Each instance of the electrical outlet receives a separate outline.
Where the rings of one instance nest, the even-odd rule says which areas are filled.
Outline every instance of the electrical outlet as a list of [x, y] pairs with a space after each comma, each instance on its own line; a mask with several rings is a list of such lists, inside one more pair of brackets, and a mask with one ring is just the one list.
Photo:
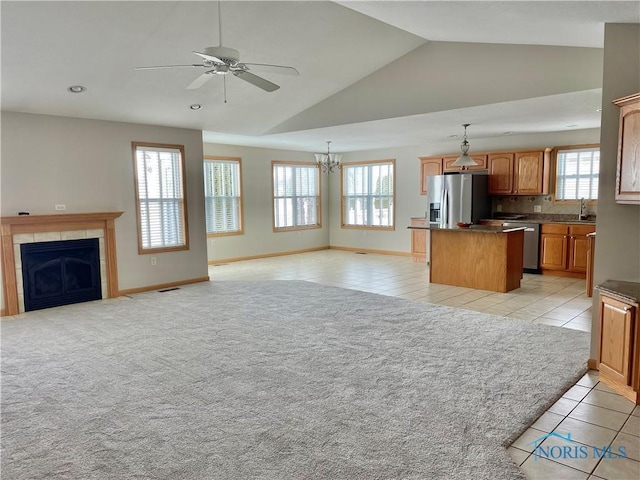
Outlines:
[[496, 207], [496, 211], [498, 212], [502, 212], [502, 205], [498, 204]]
[[533, 207], [535, 213], [540, 213], [541, 211], [541, 205], [534, 205], [534, 209]]
[[157, 264], [157, 258], [155, 257], [151, 257], [150, 260], [150, 262], [152, 266], [156, 266]]
[[55, 204], [55, 210], [58, 211], [62, 211], [66, 210], [66, 205], [64, 204]]

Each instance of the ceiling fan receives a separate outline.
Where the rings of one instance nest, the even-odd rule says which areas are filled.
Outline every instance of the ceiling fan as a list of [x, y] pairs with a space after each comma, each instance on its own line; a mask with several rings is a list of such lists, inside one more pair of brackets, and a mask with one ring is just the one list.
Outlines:
[[287, 75], [300, 75], [294, 67], [279, 65], [240, 62], [238, 50], [222, 46], [222, 37], [220, 5], [218, 1], [219, 45], [205, 48], [203, 52], [192, 51], [202, 59], [202, 63], [180, 65], [141, 66], [134, 69], [139, 70], [173, 68], [191, 68], [195, 67], [204, 68], [204, 72], [185, 88], [190, 89], [198, 89], [216, 75], [223, 75], [226, 104], [226, 76], [230, 74], [264, 90], [270, 92], [278, 90], [280, 86], [249, 71], [254, 70]]

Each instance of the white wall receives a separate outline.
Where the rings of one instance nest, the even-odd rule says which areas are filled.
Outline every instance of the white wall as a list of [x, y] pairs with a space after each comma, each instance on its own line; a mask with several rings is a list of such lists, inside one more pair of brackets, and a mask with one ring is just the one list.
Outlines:
[[[117, 250], [119, 288], [124, 290], [203, 277], [207, 277], [205, 232], [204, 227], [204, 204], [201, 131], [195, 130], [170, 128], [63, 117], [6, 112], [2, 112], [1, 204], [0, 211], [3, 216], [14, 216], [20, 211], [27, 211], [34, 215], [61, 213], [54, 210], [54, 204], [66, 204], [66, 213], [124, 211], [123, 215], [115, 221]], [[158, 266], [151, 266], [149, 255], [138, 255], [138, 248], [132, 150], [131, 141], [185, 145], [185, 156], [190, 249], [186, 251], [155, 254]]]
[[328, 187], [325, 174], [321, 174], [322, 217], [322, 228], [287, 232], [273, 232], [273, 204], [271, 164], [272, 160], [287, 161], [316, 162], [312, 153], [224, 145], [204, 143], [204, 155], [238, 157], [242, 158], [242, 190], [244, 221], [244, 235], [209, 237], [207, 247], [209, 262], [214, 262], [240, 258], [329, 247], [328, 208]]
[[[640, 205], [624, 205], [615, 203], [615, 186], [619, 123], [619, 108], [611, 101], [625, 96], [640, 92], [640, 24], [606, 24], [605, 28], [604, 69], [602, 104], [601, 139], [601, 157], [595, 262], [594, 284], [601, 283], [609, 279], [640, 282]], [[592, 327], [591, 359], [595, 359], [597, 354], [599, 330], [597, 320]], [[597, 319], [598, 295], [594, 295], [593, 317]]]
[[[419, 157], [446, 154], [454, 154], [459, 152], [460, 142], [456, 140], [427, 145], [348, 153], [343, 156], [343, 162], [388, 159], [393, 157], [396, 161], [396, 231], [381, 231], [341, 229], [340, 204], [340, 175], [332, 176], [329, 188], [330, 196], [330, 245], [335, 246], [410, 253], [410, 232], [407, 228], [411, 217], [425, 216], [426, 198], [420, 194], [420, 164]], [[539, 148], [590, 143], [599, 143], [599, 129], [590, 129], [569, 132], [507, 136], [498, 138], [478, 139], [468, 138], [471, 146], [470, 151], [497, 151], [515, 149]]]

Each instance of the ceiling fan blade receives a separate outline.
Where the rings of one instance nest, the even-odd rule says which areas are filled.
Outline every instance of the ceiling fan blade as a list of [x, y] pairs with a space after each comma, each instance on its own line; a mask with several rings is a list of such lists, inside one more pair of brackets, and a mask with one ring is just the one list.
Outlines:
[[209, 80], [213, 77], [213, 75], [208, 73], [208, 72], [203, 74], [198, 77], [185, 88], [188, 89], [196, 89], [201, 87], [202, 86]]
[[225, 64], [225, 62], [217, 57], [203, 53], [194, 51], [191, 53], [193, 53], [201, 57], [206, 60], [219, 64]]
[[204, 65], [200, 64], [191, 64], [187, 65], [174, 65], [152, 66], [145, 66], [135, 67], [135, 70], [158, 69], [173, 68], [194, 67], [204, 67]]
[[235, 76], [264, 90], [268, 92], [272, 92], [280, 88], [279, 86], [265, 79], [255, 75], [246, 71], [241, 71], [239, 72], [234, 72]]
[[263, 64], [255, 63], [244, 63], [243, 61], [243, 65], [250, 66], [250, 70], [258, 70], [278, 74], [288, 75], [299, 76], [299, 72], [294, 67], [278, 65]]

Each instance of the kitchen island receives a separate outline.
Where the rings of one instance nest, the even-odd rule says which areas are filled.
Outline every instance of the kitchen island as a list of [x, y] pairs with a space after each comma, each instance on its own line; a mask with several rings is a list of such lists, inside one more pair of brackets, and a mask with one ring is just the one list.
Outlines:
[[523, 271], [523, 259], [524, 227], [511, 227], [476, 225], [466, 228], [430, 225], [429, 229], [431, 238], [429, 282], [505, 293], [520, 287]]

